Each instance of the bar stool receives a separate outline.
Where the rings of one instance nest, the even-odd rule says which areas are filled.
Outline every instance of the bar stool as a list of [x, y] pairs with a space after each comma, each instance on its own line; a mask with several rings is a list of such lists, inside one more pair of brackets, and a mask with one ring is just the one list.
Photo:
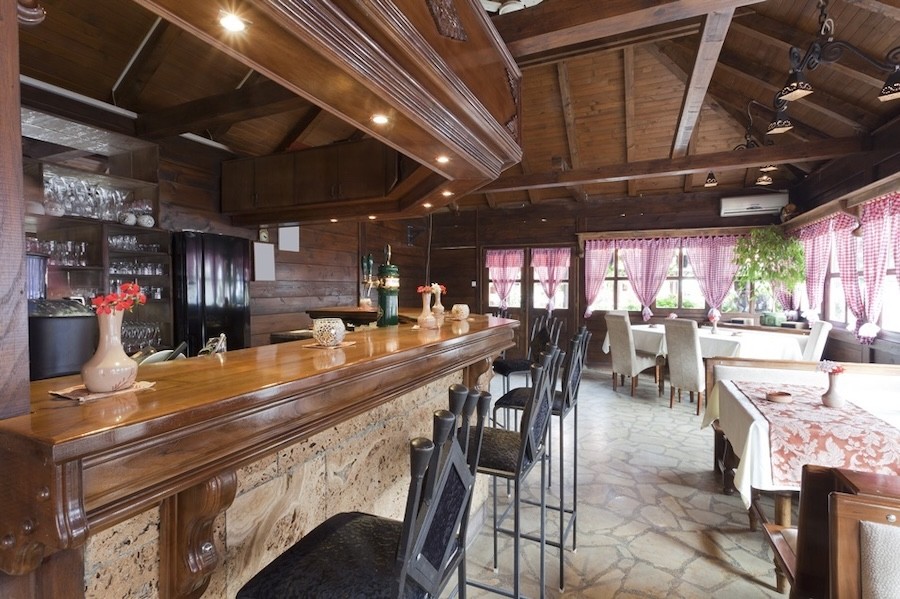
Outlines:
[[[467, 581], [469, 585], [505, 596], [520, 598], [520, 542], [522, 538], [539, 541], [540, 577], [540, 598], [544, 597], [545, 566], [544, 562], [546, 513], [545, 508], [546, 489], [545, 440], [550, 418], [553, 385], [564, 353], [554, 347], [550, 351], [542, 352], [537, 363], [531, 366], [532, 385], [529, 398], [522, 413], [519, 432], [493, 427], [485, 428], [477, 472], [492, 476], [493, 510], [493, 566], [496, 571], [498, 564], [498, 532], [513, 535], [513, 587], [512, 591], [471, 580]], [[521, 520], [522, 488], [524, 481], [537, 463], [541, 464], [540, 501], [540, 537], [526, 536], [521, 531]], [[502, 515], [498, 515], [497, 486], [498, 477], [513, 482], [514, 494], [512, 501]], [[514, 525], [512, 530], [500, 527], [512, 509]]]
[[[559, 589], [564, 590], [564, 547], [566, 538], [572, 532], [572, 550], [576, 550], [577, 496], [577, 468], [578, 462], [577, 431], [577, 396], [584, 366], [587, 346], [591, 335], [584, 326], [570, 341], [562, 368], [562, 381], [560, 390], [554, 390], [551, 414], [558, 418], [559, 454], [559, 504], [546, 507], [559, 513], [559, 541], [545, 541], [550, 545], [559, 549]], [[572, 506], [567, 508], [565, 501], [565, 431], [564, 426], [566, 417], [573, 413], [573, 427]], [[496, 423], [498, 410], [523, 410], [531, 393], [529, 388], [519, 387], [503, 395], [495, 404], [493, 418]], [[552, 444], [549, 439], [552, 429], [548, 426], [548, 445]]]
[[492, 367], [494, 372], [503, 377], [503, 393], [509, 392], [510, 384], [510, 375], [520, 373], [528, 373], [532, 363], [546, 345], [557, 345], [563, 323], [562, 319], [541, 315], [533, 321], [526, 358], [509, 358], [502, 357], [494, 360]]
[[[460, 597], [465, 597], [465, 545], [469, 511], [485, 422], [491, 399], [490, 394], [454, 384], [449, 390], [451, 411], [439, 410], [434, 413], [433, 441], [418, 437], [410, 442], [411, 479], [403, 522], [357, 512], [336, 514], [315, 528], [258, 573], [237, 592], [237, 599], [268, 599], [294, 597], [322, 597], [419, 598], [439, 596], [455, 569], [458, 574]], [[470, 427], [469, 420], [477, 405], [476, 425]]]

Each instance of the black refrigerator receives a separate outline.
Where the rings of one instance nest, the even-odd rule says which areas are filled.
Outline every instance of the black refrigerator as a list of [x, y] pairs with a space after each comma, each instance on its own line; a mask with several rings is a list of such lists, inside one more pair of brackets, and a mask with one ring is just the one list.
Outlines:
[[173, 292], [175, 327], [175, 343], [187, 342], [189, 356], [196, 356], [209, 339], [225, 333], [228, 351], [250, 347], [250, 309], [249, 284], [251, 268], [250, 243], [249, 239], [199, 232], [181, 232], [173, 234]]

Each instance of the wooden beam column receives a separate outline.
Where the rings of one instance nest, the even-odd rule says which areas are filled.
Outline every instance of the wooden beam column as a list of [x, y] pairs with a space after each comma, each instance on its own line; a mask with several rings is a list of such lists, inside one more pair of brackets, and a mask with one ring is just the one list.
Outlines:
[[0, 0], [0, 53], [5, 57], [0, 63], [0, 122], [5, 123], [0, 129], [0, 258], [0, 302], [4, 313], [3, 324], [0, 328], [0, 378], [3, 382], [3, 389], [0, 393], [0, 417], [4, 418], [28, 413], [30, 409], [28, 367], [29, 362], [27, 320], [27, 301], [25, 295], [24, 214], [21, 143], [18, 32], [17, 14], [18, 0]]

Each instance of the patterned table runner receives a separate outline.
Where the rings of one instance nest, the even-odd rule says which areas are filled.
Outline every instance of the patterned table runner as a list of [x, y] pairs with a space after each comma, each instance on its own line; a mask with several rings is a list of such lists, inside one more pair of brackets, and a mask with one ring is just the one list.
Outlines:
[[[876, 473], [900, 475], [900, 430], [848, 401], [840, 410], [822, 406], [821, 399], [824, 388], [804, 385], [780, 384], [766, 384], [734, 381], [735, 385], [753, 404], [768, 422], [773, 483], [777, 486], [796, 487], [800, 485], [802, 465], [808, 463]], [[792, 395], [793, 403], [777, 403], [766, 399], [766, 393], [775, 391], [786, 391]]]

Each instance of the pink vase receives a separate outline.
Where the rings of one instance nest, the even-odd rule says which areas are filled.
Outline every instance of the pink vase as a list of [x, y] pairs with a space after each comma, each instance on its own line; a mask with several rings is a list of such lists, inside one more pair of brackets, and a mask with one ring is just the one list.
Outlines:
[[85, 386], [89, 392], [109, 392], [124, 389], [132, 386], [136, 378], [138, 364], [126, 354], [121, 342], [121, 330], [124, 311], [115, 311], [110, 314], [98, 314], [99, 334], [99, 341], [95, 354], [82, 366], [81, 375]]

